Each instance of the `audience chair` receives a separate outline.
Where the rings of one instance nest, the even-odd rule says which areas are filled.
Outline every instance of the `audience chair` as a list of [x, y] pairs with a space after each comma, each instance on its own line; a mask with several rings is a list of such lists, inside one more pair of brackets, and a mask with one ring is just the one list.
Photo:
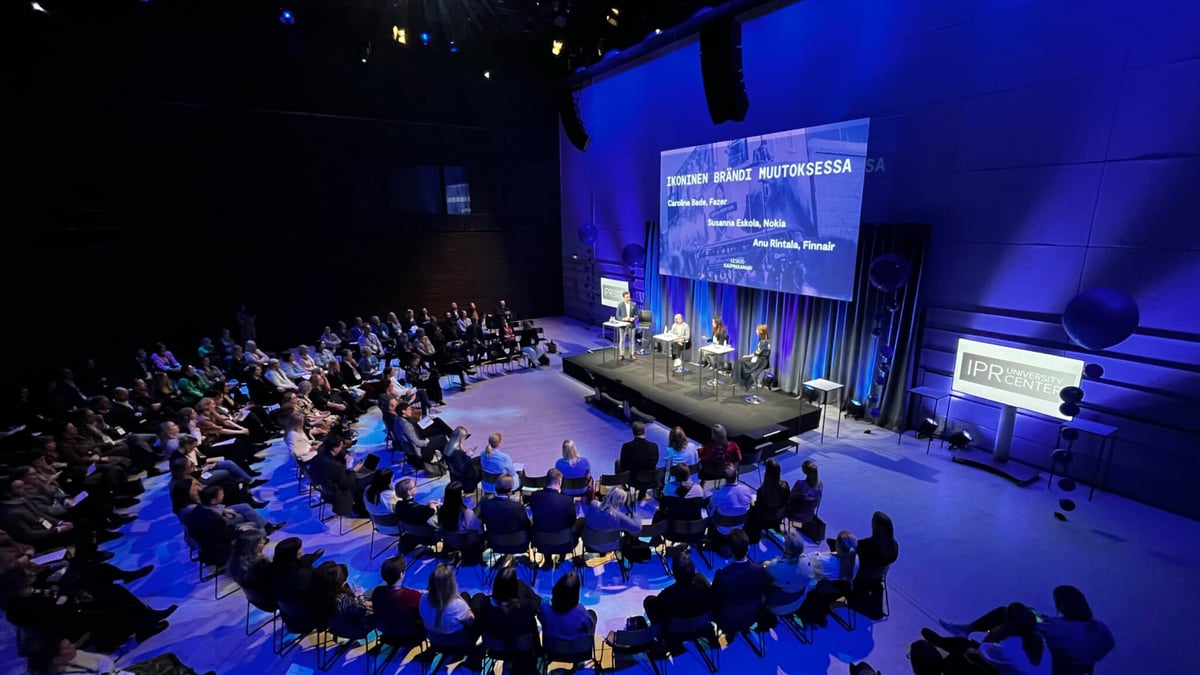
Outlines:
[[813, 626], [804, 623], [798, 616], [797, 611], [782, 613], [772, 612], [777, 618], [780, 624], [785, 628], [802, 644], [810, 645], [814, 642], [815, 632]]
[[744, 453], [737, 467], [739, 480], [743, 474], [749, 471], [756, 471], [758, 476], [758, 486], [750, 486], [753, 487], [761, 487], [762, 479], [762, 458], [763, 452], [761, 448], [757, 448], [747, 453]]
[[[601, 660], [595, 649], [595, 634], [590, 635], [571, 641], [559, 639], [543, 635], [542, 658], [540, 670], [541, 675], [545, 675], [549, 672], [551, 663], [571, 663], [573, 673], [579, 664], [590, 661], [594, 664], [596, 673], [602, 673]], [[595, 620], [595, 611], [589, 610]]]
[[[853, 610], [874, 619], [890, 617], [890, 601], [888, 593], [887, 578], [890, 565], [881, 566], [860, 566], [854, 580], [851, 598]], [[873, 599], [878, 596], [879, 611], [875, 612], [875, 605]]]
[[[544, 556], [548, 556], [551, 564], [551, 584], [553, 585], [557, 568], [574, 553], [579, 543], [579, 537], [573, 527], [557, 531], [549, 532], [534, 529], [532, 533], [532, 545], [535, 551]], [[533, 567], [531, 585], [536, 585], [537, 575], [541, 565]]]
[[[623, 487], [629, 484], [630, 478], [628, 470], [613, 474], [602, 474], [597, 485], [597, 497], [603, 497], [612, 487]], [[629, 509], [628, 503], [626, 508]]]
[[[612, 651], [614, 655], [614, 670], [616, 665], [616, 656], [630, 656], [635, 657], [641, 654], [645, 654], [655, 675], [661, 675], [666, 670], [667, 656], [660, 637], [658, 626], [650, 626], [642, 629], [612, 631], [605, 637], [604, 642]], [[663, 666], [660, 670], [658, 663], [661, 659]]]
[[525, 531], [499, 534], [488, 532], [487, 537], [488, 545], [494, 556], [492, 563], [489, 567], [487, 582], [490, 584], [492, 578], [498, 569], [503, 558], [509, 556], [528, 555], [531, 541], [529, 533]]
[[[393, 545], [399, 543], [400, 539], [400, 535], [395, 535], [385, 534], [380, 531], [379, 527], [393, 527], [400, 528], [401, 522], [399, 514], [394, 512], [384, 515], [368, 514], [372, 525], [372, 529], [369, 547], [369, 559], [373, 560], [377, 558], [385, 552]], [[376, 554], [373, 549], [376, 533], [389, 538], [387, 544]]]
[[435, 554], [440, 539], [438, 529], [426, 523], [419, 524], [400, 523], [401, 536], [399, 538], [401, 552], [411, 546], [411, 556], [410, 563], [428, 554]]
[[662, 629], [662, 639], [669, 645], [676, 643], [683, 644], [689, 642], [694, 644], [700, 657], [704, 662], [711, 673], [717, 673], [719, 669], [720, 657], [720, 647], [711, 620], [711, 614], [707, 612], [693, 617], [679, 617], [668, 619]]
[[428, 646], [423, 654], [429, 659], [422, 661], [422, 674], [436, 673], [441, 661], [449, 663], [452, 658], [456, 661], [464, 659], [474, 651], [477, 639], [469, 628], [455, 633], [444, 634], [431, 631], [427, 632]]
[[[829, 616], [849, 633], [857, 629], [857, 614], [852, 607], [853, 585], [852, 581], [834, 581], [833, 586], [839, 591], [839, 595], [831, 602], [828, 608]], [[837, 611], [844, 608], [845, 612], [844, 617]]]
[[[318, 668], [323, 671], [328, 670], [339, 654], [336, 650], [332, 655], [328, 654], [334, 642], [328, 634], [329, 619], [322, 620], [315, 616], [306, 605], [299, 603], [278, 602], [280, 620], [276, 625], [276, 634], [274, 638], [277, 655], [284, 656], [311, 634], [317, 634], [317, 656]], [[287, 639], [288, 633], [297, 635], [292, 640]]]
[[653, 329], [653, 314], [651, 310], [643, 308], [639, 310], [635, 329], [636, 333], [635, 337], [640, 347], [636, 352], [640, 355], [649, 355], [651, 352], [649, 347], [651, 334]]
[[[673, 520], [666, 521], [666, 527], [663, 535], [664, 541], [684, 549], [691, 548], [696, 550], [709, 569], [713, 569], [712, 561], [704, 548], [707, 543], [706, 532], [708, 525], [708, 520], [701, 519], [687, 521]], [[664, 558], [663, 562], [665, 567], [666, 563]]]
[[[275, 634], [275, 625], [279, 615], [278, 604], [270, 594], [243, 587], [243, 592], [246, 598], [245, 636], [249, 636], [264, 628], [269, 624], [272, 626], [272, 634]], [[270, 614], [270, 618], [251, 629], [251, 611], [252, 607]], [[272, 646], [274, 651], [274, 640]]]
[[377, 675], [385, 670], [390, 663], [403, 649], [406, 653], [416, 648], [425, 646], [427, 642], [427, 633], [420, 621], [409, 621], [393, 624], [381, 621], [377, 614], [376, 619], [377, 640], [381, 650], [385, 646], [390, 647], [386, 659], [373, 669], [372, 675]]
[[[621, 531], [599, 531], [591, 528], [585, 527], [582, 534], [582, 541], [585, 553], [595, 553], [604, 555], [613, 554], [618, 563], [623, 582], [628, 582], [629, 574], [622, 550]], [[583, 564], [583, 559], [578, 559], [578, 564]]]
[[[343, 516], [333, 511], [332, 503], [327, 498], [320, 486], [318, 486], [318, 491], [320, 495], [320, 501], [318, 505], [318, 517], [320, 522], [325, 523], [332, 519], [336, 518], [338, 522], [338, 532], [339, 536], [343, 536], [349, 532], [352, 532], [366, 525], [368, 521], [361, 522], [347, 529], [345, 527], [345, 522], [346, 518], [355, 519], [350, 516]], [[325, 510], [328, 505], [330, 516], [325, 516]]]
[[[460, 569], [464, 561], [463, 553], [471, 544], [468, 534], [444, 530], [438, 530], [441, 543], [441, 549], [439, 553], [439, 557], [453, 565], [456, 570]], [[474, 565], [477, 569], [481, 585], [486, 581], [486, 573], [482, 559], [478, 565]], [[481, 542], [481, 546], [485, 545]]]
[[[710, 518], [710, 523], [714, 533], [714, 539], [718, 537], [724, 538], [730, 535], [720, 535], [717, 528], [732, 528], [732, 530], [744, 529], [748, 517], [748, 513], [737, 516], [730, 516], [714, 513]], [[749, 555], [753, 561], [753, 547], [750, 548]]]
[[[515, 639], [509, 640], [501, 640], [485, 633], [481, 635], [485, 657], [481, 673], [492, 673], [497, 662], [503, 662], [509, 666], [519, 662], [523, 657], [535, 664], [541, 647], [538, 632], [534, 632], [521, 635]], [[518, 668], [511, 668], [511, 670], [519, 672]], [[508, 672], [510, 668], [506, 667], [503, 672]]]
[[[489, 472], [483, 471], [480, 486], [485, 496], [495, 494], [495, 486], [502, 474], [498, 472]], [[522, 481], [522, 486], [524, 486], [526, 482]]]
[[586, 495], [591, 481], [589, 476], [574, 478], [564, 478], [562, 482], [561, 489], [562, 494], [577, 498]]
[[521, 496], [523, 500], [529, 495], [546, 487], [548, 479], [544, 476], [527, 476], [523, 470], [519, 472], [519, 476], [521, 487]]
[[[720, 633], [726, 636], [729, 645], [733, 642], [739, 634], [743, 636], [753, 651], [761, 658], [765, 657], [766, 649], [764, 630], [757, 621], [761, 607], [762, 598], [750, 598], [745, 602], [724, 606], [715, 612], [713, 619]], [[755, 633], [759, 636], [756, 642], [751, 633]]]
[[783, 551], [782, 532], [786, 511], [786, 503], [770, 511], [760, 511], [752, 509], [755, 514], [756, 523], [763, 537], [767, 539], [781, 551]]
[[630, 476], [627, 486], [630, 492], [640, 498], [643, 493], [647, 490], [658, 490], [663, 483], [665, 475], [665, 467], [658, 467], [653, 469], [646, 469], [629, 472]]

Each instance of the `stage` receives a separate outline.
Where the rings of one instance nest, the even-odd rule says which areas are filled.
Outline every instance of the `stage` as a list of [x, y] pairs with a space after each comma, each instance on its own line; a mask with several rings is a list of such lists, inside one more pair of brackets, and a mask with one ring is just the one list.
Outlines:
[[614, 348], [602, 348], [591, 352], [562, 359], [564, 373], [600, 391], [604, 399], [615, 405], [652, 418], [669, 427], [682, 426], [689, 438], [702, 442], [709, 440], [711, 425], [719, 423], [725, 426], [730, 440], [737, 442], [744, 454], [762, 445], [765, 457], [790, 444], [789, 439], [797, 434], [817, 428], [821, 420], [821, 408], [783, 393], [760, 388], [758, 394], [764, 401], [757, 405], [747, 404], [745, 393], [729, 384], [721, 385], [715, 394], [712, 385], [704, 384], [712, 375], [712, 371], [691, 365], [692, 372], [681, 375], [676, 373], [667, 374], [668, 357], [645, 355], [634, 361], [618, 360]]

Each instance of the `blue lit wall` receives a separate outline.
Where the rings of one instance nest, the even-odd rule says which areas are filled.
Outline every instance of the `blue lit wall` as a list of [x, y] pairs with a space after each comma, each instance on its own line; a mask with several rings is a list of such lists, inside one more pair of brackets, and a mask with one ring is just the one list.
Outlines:
[[[579, 108], [593, 143], [586, 154], [561, 141], [564, 254], [591, 254], [575, 234], [583, 222], [597, 225], [594, 275], [618, 268], [622, 246], [643, 240], [645, 222], [658, 214], [658, 152], [663, 149], [862, 117], [873, 119], [869, 155], [883, 160], [884, 170], [867, 175], [862, 219], [866, 222], [929, 222], [934, 229], [922, 300], [929, 309], [920, 360], [927, 383], [944, 380], [957, 336], [973, 335], [1075, 356], [1056, 320], [1068, 300], [1083, 288], [1105, 285], [1128, 291], [1140, 304], [1143, 326], [1133, 338], [1101, 355], [1083, 355], [1107, 369], [1102, 381], [1085, 384], [1084, 416], [1120, 426], [1123, 432], [1108, 483], [1115, 491], [1198, 517], [1193, 478], [1200, 470], [1200, 316], [1195, 298], [1200, 287], [1200, 233], [1192, 194], [1200, 184], [1200, 8], [1194, 0], [1122, 1], [808, 0], [747, 21], [743, 33], [745, 76], [751, 107], [745, 123], [713, 126], [706, 111], [696, 41], [689, 41], [585, 87]], [[1057, 427], [1043, 417], [1020, 416], [1013, 456], [1045, 467]], [[985, 401], [956, 401], [951, 426], [972, 428], [986, 445], [991, 441], [997, 410]], [[1093, 467], [1083, 458], [1077, 469], [1088, 475]], [[572, 312], [572, 289], [565, 289], [565, 303]]]

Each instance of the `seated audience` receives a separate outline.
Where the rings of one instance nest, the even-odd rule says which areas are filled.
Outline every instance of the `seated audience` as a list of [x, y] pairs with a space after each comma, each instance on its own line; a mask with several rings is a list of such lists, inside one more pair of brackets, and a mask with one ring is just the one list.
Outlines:
[[631, 428], [634, 438], [622, 445], [619, 458], [615, 465], [615, 472], [629, 471], [631, 475], [635, 472], [655, 469], [659, 462], [659, 449], [657, 444], [647, 440], [645, 436], [645, 423], [639, 420], [631, 423]]
[[470, 435], [465, 427], [459, 426], [453, 430], [442, 453], [448, 468], [451, 480], [459, 482], [463, 491], [468, 494], [473, 495], [481, 479], [481, 470], [477, 446], [467, 449], [463, 444]]
[[411, 477], [403, 477], [395, 484], [395, 493], [396, 497], [395, 512], [400, 515], [402, 522], [408, 525], [429, 525], [431, 520], [435, 517], [437, 503], [432, 501], [430, 505], [417, 503], [415, 499], [416, 481]]
[[[739, 481], [736, 466], [728, 463], [724, 468], [724, 485], [713, 493], [710, 502], [714, 514], [730, 517], [744, 516], [749, 510], [754, 501], [755, 495], [754, 490]], [[720, 535], [728, 535], [734, 528], [726, 526], [718, 527], [714, 526], [713, 530]]]
[[766, 460], [762, 483], [756, 492], [754, 503], [750, 510], [745, 529], [752, 544], [757, 544], [760, 540], [762, 529], [779, 526], [779, 522], [765, 522], [764, 518], [769, 514], [773, 514], [786, 507], [790, 494], [790, 487], [787, 481], [781, 479], [781, 467], [777, 460], [771, 458]]
[[701, 466], [699, 479], [701, 482], [709, 480], [720, 480], [724, 475], [724, 468], [726, 464], [738, 465], [741, 460], [741, 452], [739, 446], [734, 442], [728, 440], [725, 427], [720, 424], [714, 424], [711, 428], [711, 440], [701, 447], [698, 454]]
[[618, 531], [634, 535], [638, 534], [641, 530], [641, 523], [627, 514], [625, 510], [629, 499], [628, 494], [623, 488], [615, 487], [608, 491], [603, 498], [603, 502], [596, 500], [592, 502], [585, 516], [584, 521], [586, 528], [600, 532], [611, 532]]
[[504, 475], [496, 482], [495, 494], [492, 498], [483, 500], [479, 507], [479, 516], [487, 534], [512, 534], [520, 531], [531, 532], [532, 526], [524, 507], [517, 499], [515, 492], [515, 482], [512, 476]]
[[[1116, 646], [1113, 635], [1105, 624], [1095, 619], [1087, 599], [1076, 586], [1060, 585], [1053, 589], [1053, 599], [1058, 616], [1042, 616], [1034, 611], [1037, 616], [1036, 630], [1045, 641], [1051, 655], [1054, 675], [1080, 675], [1091, 672], [1093, 664], [1098, 663]], [[988, 633], [1003, 629], [1007, 622], [1008, 608], [999, 607], [968, 624], [955, 624], [943, 621], [939, 623], [953, 636], [965, 638], [976, 632]]]
[[947, 652], [944, 669], [956, 675], [1052, 675], [1052, 655], [1039, 631], [1036, 613], [1030, 608], [1019, 603], [1012, 603], [1005, 608], [999, 625], [990, 630], [982, 643], [962, 637], [944, 637], [927, 628], [921, 630], [922, 637], [931, 644]]
[[770, 582], [770, 575], [764, 567], [748, 558], [749, 540], [745, 532], [736, 529], [729, 536], [728, 547], [733, 561], [715, 573], [711, 589], [717, 624], [724, 632], [728, 621], [737, 622], [736, 609], [750, 605], [757, 609], [761, 604]]
[[699, 455], [697, 451], [691, 444], [682, 428], [676, 425], [669, 433], [667, 450], [664, 459], [663, 466], [668, 469], [677, 464], [684, 464], [690, 467], [699, 463]]
[[374, 614], [375, 625], [386, 642], [388, 636], [410, 635], [417, 629], [423, 629], [419, 609], [422, 597], [422, 592], [404, 586], [403, 581], [406, 570], [406, 560], [402, 555], [385, 559], [380, 571], [383, 583], [372, 591], [370, 599]]
[[573, 570], [559, 578], [553, 587], [550, 601], [542, 603], [539, 609], [539, 617], [544, 637], [571, 642], [593, 636], [597, 625], [597, 617], [594, 611], [584, 608], [580, 603], [579, 599], [581, 584], [579, 576]]
[[322, 444], [309, 468], [311, 479], [320, 489], [323, 499], [327, 500], [335, 513], [341, 516], [368, 517], [363, 501], [364, 491], [373, 479], [374, 471], [365, 469], [361, 461], [350, 467], [346, 466], [349, 459], [347, 452], [356, 442], [353, 438], [331, 434]]
[[[364, 503], [367, 513], [371, 516], [383, 516], [396, 512], [397, 496], [392, 487], [394, 472], [389, 468], [381, 468], [375, 471], [370, 484], [365, 490]], [[376, 523], [375, 528], [382, 534], [397, 536], [401, 533], [398, 525], [389, 525]]]
[[[490, 435], [481, 458], [481, 469], [484, 474], [497, 474], [512, 478], [513, 490], [520, 490], [520, 483], [517, 469], [510, 455], [500, 449], [502, 442], [502, 435], [498, 432], [494, 432]], [[495, 488], [485, 480], [482, 487], [485, 492], [492, 492]]]
[[348, 568], [343, 564], [332, 561], [325, 561], [314, 570], [312, 580], [310, 594], [310, 608], [321, 623], [328, 617], [330, 632], [336, 636], [352, 640], [365, 639], [374, 628], [374, 619], [370, 600], [359, 593], [348, 584]]
[[509, 643], [523, 636], [533, 636], [535, 647], [524, 654], [506, 662], [514, 674], [528, 674], [536, 672], [536, 645], [540, 644], [537, 620], [540, 599], [529, 586], [518, 578], [516, 568], [511, 559], [494, 576], [491, 596], [480, 593], [474, 595], [470, 604], [472, 612], [476, 619], [474, 628], [486, 639]]
[[805, 476], [804, 480], [797, 481], [792, 487], [787, 506], [786, 514], [789, 520], [803, 524], [811, 521], [816, 515], [820, 505], [823, 494], [823, 482], [819, 479], [817, 464], [811, 460], [806, 460], [802, 465], [802, 470]]
[[469, 630], [476, 618], [467, 602], [459, 594], [454, 568], [446, 564], [439, 564], [430, 576], [427, 591], [422, 597], [419, 606], [419, 613], [427, 631], [444, 635], [453, 635]]
[[439, 528], [445, 532], [453, 532], [462, 536], [463, 544], [460, 551], [463, 565], [471, 566], [482, 563], [482, 544], [483, 526], [472, 509], [468, 508], [464, 502], [464, 490], [462, 484], [452, 480], [445, 488], [442, 503], [437, 509], [436, 521]]
[[570, 529], [578, 531], [574, 497], [562, 494], [563, 474], [556, 468], [552, 468], [546, 474], [546, 487], [528, 496], [534, 529], [543, 532], [557, 532]]
[[555, 468], [560, 472], [563, 479], [591, 478], [590, 465], [588, 459], [580, 456], [574, 441], [569, 439], [562, 442], [562, 458], [556, 461]]
[[789, 615], [799, 610], [809, 587], [814, 583], [815, 576], [810, 559], [804, 555], [805, 543], [801, 534], [795, 530], [789, 530], [784, 537], [784, 548], [780, 556], [763, 564], [769, 576], [768, 588], [765, 592], [764, 607], [770, 612], [780, 616]]
[[672, 565], [673, 583], [655, 595], [646, 596], [643, 602], [645, 613], [651, 624], [662, 626], [670, 619], [695, 617], [712, 611], [714, 606], [710, 584], [704, 576], [696, 572], [694, 563], [690, 555], [685, 551], [676, 556]]

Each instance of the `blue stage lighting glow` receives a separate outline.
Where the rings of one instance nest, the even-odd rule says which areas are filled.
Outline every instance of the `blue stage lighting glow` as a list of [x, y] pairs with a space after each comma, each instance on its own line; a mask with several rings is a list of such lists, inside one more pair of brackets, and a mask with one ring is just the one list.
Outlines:
[[288, 25], [294, 25], [295, 21], [295, 17], [293, 13], [290, 9], [282, 9], [279, 16], [279, 20], [281, 24]]
[[426, 32], [422, 32], [420, 35], [421, 42], [425, 45], [428, 45], [430, 41], [430, 34]]

